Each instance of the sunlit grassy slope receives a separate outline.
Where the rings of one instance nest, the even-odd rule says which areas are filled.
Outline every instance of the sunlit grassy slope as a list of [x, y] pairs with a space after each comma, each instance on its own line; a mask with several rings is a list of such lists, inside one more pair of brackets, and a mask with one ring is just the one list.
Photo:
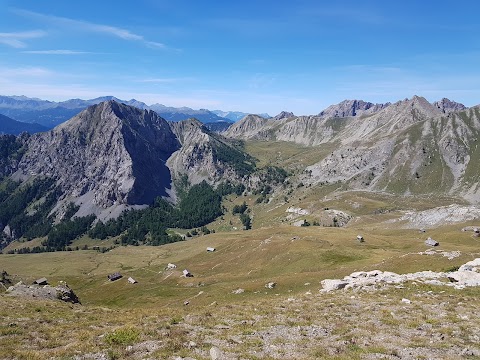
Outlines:
[[[479, 249], [480, 241], [469, 233], [460, 231], [460, 226], [443, 227], [423, 234], [415, 230], [371, 228], [365, 224], [348, 228], [308, 227], [295, 227], [287, 225], [226, 233], [217, 233], [159, 247], [119, 247], [104, 254], [94, 251], [80, 251], [1, 256], [2, 268], [11, 274], [15, 274], [16, 280], [32, 281], [36, 278], [45, 276], [53, 283], [64, 279], [74, 289], [84, 304], [108, 305], [125, 307], [146, 306], [180, 306], [187, 299], [193, 304], [206, 305], [213, 301], [226, 302], [238, 297], [231, 292], [239, 287], [245, 289], [244, 297], [260, 296], [265, 292], [264, 283], [271, 281], [279, 283], [274, 292], [285, 293], [303, 291], [307, 282], [317, 290], [321, 279], [336, 277], [342, 277], [354, 271], [378, 269], [404, 273], [421, 270], [445, 270], [470, 260]], [[463, 254], [456, 259], [448, 260], [441, 256], [416, 255], [427, 248], [423, 243], [427, 235], [437, 239], [441, 244], [441, 249], [447, 251], [458, 250]], [[108, 281], [107, 274], [118, 271], [124, 275], [123, 279], [113, 282]], [[195, 276], [191, 278], [181, 277], [182, 269], [187, 269]], [[173, 271], [163, 270], [168, 263], [176, 263], [177, 269]], [[139, 282], [133, 286], [125, 281], [128, 276], [134, 277]], [[365, 243], [357, 243], [356, 236], [360, 232], [365, 238]], [[215, 247], [216, 251], [212, 253], [206, 251], [206, 247]]]

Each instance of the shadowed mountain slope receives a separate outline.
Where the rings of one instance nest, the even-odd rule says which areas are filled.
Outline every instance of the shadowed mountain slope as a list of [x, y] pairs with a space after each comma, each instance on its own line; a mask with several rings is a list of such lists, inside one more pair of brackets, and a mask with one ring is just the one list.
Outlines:
[[165, 161], [180, 146], [166, 121], [151, 111], [146, 111], [120, 104], [112, 100], [88, 108], [67, 122], [48, 132], [34, 135], [30, 138], [27, 151], [19, 163], [16, 176], [23, 179], [40, 175], [54, 178], [62, 189], [65, 197], [79, 199], [89, 206], [105, 208], [118, 204], [143, 204], [151, 202], [154, 196], [167, 195], [167, 191], [171, 186], [171, 179]]

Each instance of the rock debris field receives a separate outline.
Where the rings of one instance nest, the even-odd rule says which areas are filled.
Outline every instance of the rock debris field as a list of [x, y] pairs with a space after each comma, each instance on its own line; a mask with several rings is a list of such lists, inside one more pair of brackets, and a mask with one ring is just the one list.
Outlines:
[[380, 286], [384, 286], [400, 284], [410, 280], [432, 285], [451, 286], [457, 289], [461, 289], [471, 286], [480, 286], [480, 257], [461, 266], [458, 270], [447, 273], [443, 272], [423, 271], [414, 273], [400, 274], [386, 271], [384, 272], [379, 270], [355, 272], [341, 279], [326, 279], [320, 282], [324, 288], [320, 291], [327, 292], [342, 289], [362, 289], [366, 290], [378, 288]]

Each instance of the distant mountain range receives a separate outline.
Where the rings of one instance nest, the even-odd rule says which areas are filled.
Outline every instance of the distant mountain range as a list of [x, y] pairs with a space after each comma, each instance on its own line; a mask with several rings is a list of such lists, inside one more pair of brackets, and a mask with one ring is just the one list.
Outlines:
[[[234, 122], [241, 120], [243, 118], [249, 114], [247, 113], [236, 111], [229, 111], [215, 110], [210, 111], [220, 117], [228, 119]], [[264, 118], [270, 118], [270, 115], [266, 113], [262, 113], [260, 114], [256, 114]]]
[[[179, 121], [191, 118], [195, 118], [206, 124], [209, 129], [215, 131], [220, 131], [225, 129], [234, 122], [244, 117], [248, 113], [236, 112], [227, 112], [219, 110], [212, 111], [205, 109], [196, 110], [186, 107], [175, 108], [159, 104], [148, 105], [140, 101], [133, 99], [127, 101], [119, 99], [113, 96], [100, 97], [88, 100], [78, 99], [72, 99], [61, 102], [50, 101], [22, 96], [0, 96], [0, 113], [13, 119], [26, 123], [37, 123], [49, 129], [54, 127], [66, 121], [88, 107], [102, 102], [111, 100], [144, 110], [152, 110], [166, 120], [173, 121]], [[269, 117], [268, 114], [261, 114], [265, 117]]]
[[23, 132], [34, 133], [40, 132], [49, 130], [48, 128], [38, 124], [34, 123], [26, 123], [17, 121], [8, 117], [4, 115], [0, 114], [0, 134], [10, 134], [17, 135]]

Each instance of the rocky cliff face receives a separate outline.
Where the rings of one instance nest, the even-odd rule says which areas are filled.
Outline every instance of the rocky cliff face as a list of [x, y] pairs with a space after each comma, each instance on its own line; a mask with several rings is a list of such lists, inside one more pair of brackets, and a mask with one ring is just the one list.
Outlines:
[[168, 167], [176, 178], [182, 174], [187, 174], [190, 183], [195, 184], [204, 180], [208, 180], [212, 181], [216, 174], [216, 170], [212, 156], [211, 140], [202, 124], [197, 119], [191, 119], [175, 123], [170, 123], [172, 130], [181, 144], [181, 148], [176, 151], [168, 161]]
[[127, 207], [150, 204], [158, 195], [175, 200], [174, 180], [185, 173], [192, 185], [205, 180], [212, 184], [227, 180], [240, 180], [244, 175], [242, 157], [246, 156], [221, 137], [211, 132], [198, 120], [192, 119], [176, 123], [168, 122], [150, 110], [143, 110], [111, 100], [90, 107], [68, 121], [47, 132], [34, 135], [24, 140], [24, 153], [17, 162], [12, 162], [8, 156], [10, 173], [14, 170], [13, 179], [27, 180], [33, 177], [49, 177], [55, 179], [62, 193], [60, 202], [56, 209], [71, 201], [81, 206], [78, 215], [95, 213], [102, 219], [115, 216]]
[[74, 199], [83, 206], [83, 212], [94, 212], [117, 205], [150, 203], [155, 196], [167, 196], [167, 190], [171, 188], [170, 172], [165, 163], [169, 156], [181, 146], [167, 122], [152, 111], [144, 111], [112, 101], [108, 101], [88, 108], [67, 122], [46, 133], [37, 134], [31, 137], [28, 143], [28, 149], [18, 166], [16, 177], [23, 179], [38, 175], [55, 178], [63, 191], [63, 199]]
[[215, 184], [227, 180], [240, 181], [244, 175], [248, 175], [243, 168], [243, 160], [248, 165], [249, 160], [244, 153], [232, 146], [227, 142], [222, 137], [210, 132], [202, 123], [195, 119], [191, 119], [170, 124], [173, 132], [182, 146], [168, 159], [167, 165], [171, 171], [174, 177], [178, 177], [182, 174], [187, 174], [190, 184], [196, 184], [204, 180], [210, 183]]
[[448, 113], [465, 110], [466, 108], [463, 104], [452, 101], [446, 98], [443, 98], [439, 101], [437, 101], [432, 104], [439, 109], [444, 113]]
[[27, 145], [30, 135], [27, 133], [23, 133], [19, 136], [9, 135], [4, 134], [0, 134], [0, 180], [11, 175], [15, 172], [18, 166], [19, 161], [22, 157]]
[[366, 115], [370, 115], [375, 113], [389, 106], [391, 103], [381, 104], [375, 104], [361, 100], [345, 100], [340, 103], [335, 105], [330, 106], [318, 114], [321, 117], [327, 118], [336, 117], [346, 117]]
[[477, 141], [480, 131], [480, 112], [477, 107], [458, 112], [451, 112], [447, 115], [422, 98], [412, 98], [392, 105], [363, 122], [355, 121], [338, 133], [335, 138], [341, 144], [331, 154], [314, 165], [307, 168], [308, 175], [303, 182], [314, 184], [341, 182], [352, 188], [384, 191], [402, 194], [446, 194], [463, 196], [467, 200], [477, 204], [480, 200], [480, 181], [476, 159], [480, 157]]

